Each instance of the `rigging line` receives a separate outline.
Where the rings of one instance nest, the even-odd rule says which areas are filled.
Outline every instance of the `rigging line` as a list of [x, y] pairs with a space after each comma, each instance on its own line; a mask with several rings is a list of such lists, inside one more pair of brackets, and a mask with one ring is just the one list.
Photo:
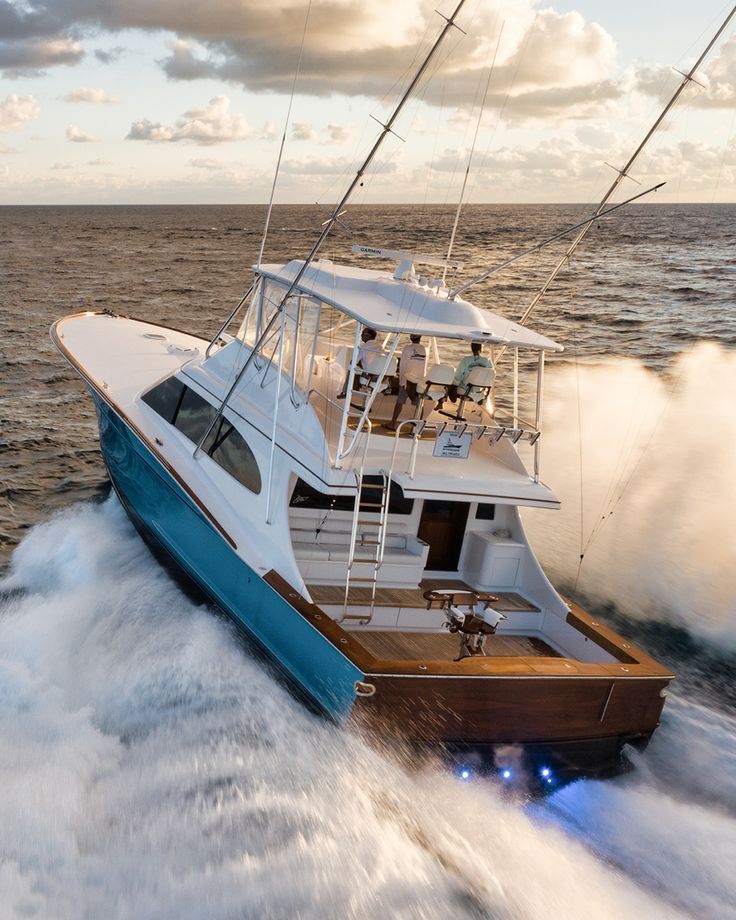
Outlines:
[[559, 239], [582, 227], [587, 232], [586, 228], [601, 219], [608, 216], [623, 207], [659, 189], [666, 183], [662, 182], [604, 210], [598, 209], [595, 213], [584, 220], [562, 230], [538, 244], [514, 256], [507, 259], [456, 289], [449, 293], [448, 299], [453, 300], [471, 287], [485, 280], [510, 264], [522, 258], [537, 252]]
[[449, 260], [450, 260], [461, 213], [469, 175], [487, 98], [488, 93], [504, 28], [505, 21], [502, 22], [498, 37], [481, 102], [474, 135], [462, 185], [457, 209], [451, 234], [446, 257], [447, 261], [443, 269], [442, 278], [442, 284], [445, 284]]
[[[729, 13], [711, 40], [688, 72], [683, 75], [683, 79], [638, 146], [631, 155], [625, 165], [620, 171], [598, 205], [598, 212], [602, 211], [604, 207], [628, 173], [631, 167], [689, 84], [701, 64], [723, 33], [736, 13], [736, 5]], [[553, 269], [518, 321], [520, 325], [524, 325], [535, 308], [564, 266], [569, 260], [590, 229], [590, 225], [583, 228]], [[499, 360], [505, 352], [505, 347], [499, 355]]]
[[[583, 543], [584, 537], [584, 489], [582, 420], [578, 354], [578, 343], [575, 341], [574, 348], [575, 371], [576, 377], [577, 411], [578, 427], [578, 443], [580, 507], [580, 526], [579, 557], [574, 587], [575, 591], [577, 591], [585, 551]], [[572, 293], [570, 298], [572, 302]]]
[[272, 211], [276, 187], [291, 115], [297, 81], [300, 72], [306, 34], [311, 10], [312, 0], [308, 0], [306, 16], [305, 17], [298, 59], [292, 83], [291, 93], [282, 136], [266, 216], [264, 229], [256, 268], [260, 269], [263, 257]]

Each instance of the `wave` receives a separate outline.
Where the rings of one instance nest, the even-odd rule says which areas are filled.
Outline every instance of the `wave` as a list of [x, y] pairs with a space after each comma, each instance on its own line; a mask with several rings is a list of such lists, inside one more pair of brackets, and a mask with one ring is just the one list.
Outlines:
[[[736, 506], [736, 480], [733, 476], [733, 446], [736, 442], [736, 354], [711, 343], [700, 343], [674, 361], [667, 375], [655, 374], [636, 360], [618, 359], [600, 366], [561, 366], [549, 374], [542, 451], [542, 478], [549, 482], [563, 501], [562, 511], [556, 513], [532, 511], [525, 514], [530, 538], [553, 582], [575, 589], [597, 603], [612, 603], [629, 617], [666, 620], [702, 638], [736, 650], [736, 541], [733, 537], [733, 510]], [[580, 552], [585, 553], [578, 577]]]
[[[33, 529], [15, 551], [8, 576], [0, 582], [0, 723], [5, 740], [0, 757], [0, 875], [5, 916], [104, 917], [242, 918], [460, 918], [614, 920], [634, 913], [652, 920], [729, 917], [727, 893], [734, 856], [733, 820], [722, 810], [734, 802], [733, 728], [709, 713], [683, 703], [669, 709], [665, 725], [631, 777], [612, 783], [579, 783], [532, 807], [504, 798], [494, 782], [461, 782], [445, 769], [400, 766], [354, 736], [311, 715], [293, 699], [223, 621], [184, 597], [150, 556], [112, 497], [102, 505], [80, 505]], [[708, 802], [697, 787], [713, 787], [720, 767], [729, 786], [720, 802]], [[692, 743], [682, 750], [683, 731]]]

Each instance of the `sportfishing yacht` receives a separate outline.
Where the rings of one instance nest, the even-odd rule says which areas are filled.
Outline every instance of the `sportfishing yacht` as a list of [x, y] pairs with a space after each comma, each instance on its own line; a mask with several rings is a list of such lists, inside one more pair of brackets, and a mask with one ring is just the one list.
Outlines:
[[[257, 263], [252, 285], [211, 341], [111, 312], [70, 315], [52, 326], [52, 340], [90, 388], [97, 408], [102, 452], [114, 488], [134, 524], [155, 550], [178, 568], [266, 652], [301, 694], [328, 716], [400, 745], [478, 754], [507, 780], [523, 774], [545, 784], [579, 772], [600, 773], [618, 769], [624, 744], [644, 746], [657, 726], [673, 673], [558, 592], [543, 572], [524, 531], [520, 508], [559, 509], [559, 499], [541, 477], [544, 357], [562, 346], [526, 326], [531, 307], [518, 323], [474, 305], [466, 296], [474, 281], [452, 289], [444, 280], [462, 269], [445, 258], [357, 245], [351, 265], [318, 258], [320, 248], [463, 4], [459, 4], [307, 256], [280, 264]], [[642, 143], [547, 281], [544, 292], [629, 169]], [[714, 42], [710, 43], [654, 126], [660, 123]]]

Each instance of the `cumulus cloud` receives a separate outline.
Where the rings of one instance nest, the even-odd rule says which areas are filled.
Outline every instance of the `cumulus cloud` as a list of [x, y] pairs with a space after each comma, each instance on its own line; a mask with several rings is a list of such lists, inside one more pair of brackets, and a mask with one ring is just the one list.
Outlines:
[[342, 144], [348, 142], [352, 136], [352, 132], [350, 127], [331, 123], [327, 127], [330, 142], [334, 144]]
[[[299, 49], [304, 18], [304, 0], [215, 0], [208, 4], [184, 4], [177, 0], [128, 0], [124, 3], [102, 3], [98, 0], [24, 0], [23, 4], [0, 0], [0, 31], [10, 43], [61, 40], [82, 29], [170, 31], [175, 37], [170, 55], [160, 63], [171, 79], [190, 80], [208, 77], [232, 81], [254, 91], [289, 92]], [[474, 97], [495, 43], [500, 21], [504, 22], [503, 40], [494, 72], [493, 91], [502, 102], [508, 92], [521, 103], [526, 116], [535, 114], [537, 101], [545, 114], [566, 109], [569, 89], [573, 105], [579, 105], [583, 86], [594, 87], [606, 78], [615, 53], [614, 42], [603, 28], [573, 12], [561, 14], [551, 9], [539, 10], [535, 0], [488, 0], [476, 13], [467, 37], [454, 33], [445, 47], [461, 44], [454, 54], [443, 56], [441, 79], [429, 83], [425, 98], [431, 102], [462, 106]], [[432, 0], [371, 0], [313, 0], [301, 68], [298, 92], [321, 96], [338, 93], [384, 97], [403, 76], [407, 64], [427, 49], [427, 37], [442, 26]], [[596, 95], [610, 97], [614, 89], [610, 83]]]
[[[696, 76], [698, 83], [691, 84], [686, 91], [687, 104], [704, 109], [729, 109], [736, 106], [736, 34], [725, 42], [714, 57], [704, 65], [703, 69]], [[635, 86], [639, 92], [656, 97], [662, 102], [669, 98], [682, 77], [669, 67], [641, 67], [636, 73]]]
[[187, 111], [171, 127], [145, 119], [133, 123], [127, 136], [128, 140], [144, 140], [154, 142], [175, 142], [184, 141], [199, 145], [213, 145], [245, 139], [253, 133], [244, 116], [230, 114], [230, 102], [227, 96], [217, 96], [210, 100], [206, 107]]
[[112, 95], [102, 89], [83, 87], [68, 92], [64, 97], [64, 101], [72, 103], [114, 104], [119, 103], [121, 98]]
[[104, 64], [108, 64], [116, 62], [126, 50], [121, 46], [117, 46], [110, 49], [95, 49], [94, 54], [98, 61]]
[[[84, 54], [82, 47], [79, 42], [63, 36], [52, 40], [39, 40], [9, 41], [5, 34], [0, 43], [0, 67], [7, 76], [12, 76], [14, 71], [26, 72], [43, 70], [45, 68], [60, 65], [74, 65], [80, 62]], [[2, 20], [0, 16], [0, 34], [2, 34]]]
[[87, 165], [92, 166], [107, 166], [112, 165], [111, 161], [99, 158], [87, 161]]
[[41, 111], [41, 107], [33, 96], [29, 95], [21, 96], [13, 94], [6, 97], [0, 104], [0, 134], [18, 129], [28, 121], [37, 117]]
[[316, 132], [310, 124], [301, 122], [295, 122], [292, 126], [292, 139], [298, 141], [311, 141], [316, 139]]
[[75, 125], [69, 125], [66, 130], [66, 137], [70, 142], [79, 143], [92, 143], [97, 142], [100, 138], [85, 134]]

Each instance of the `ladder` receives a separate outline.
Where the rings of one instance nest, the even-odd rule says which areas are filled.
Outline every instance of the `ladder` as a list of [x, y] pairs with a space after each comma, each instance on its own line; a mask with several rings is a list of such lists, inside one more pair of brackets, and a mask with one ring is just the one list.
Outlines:
[[[362, 493], [365, 487], [362, 464], [360, 469], [355, 472], [357, 487], [347, 565], [343, 611], [338, 623], [348, 620], [359, 621], [361, 625], [369, 625], [373, 616], [376, 598], [378, 575], [384, 556], [390, 492], [390, 477], [385, 470], [380, 470], [380, 483], [366, 485], [372, 491], [380, 491], [380, 499], [376, 501], [361, 501]], [[355, 588], [370, 588], [370, 603], [366, 612], [350, 612], [351, 592]], [[378, 514], [377, 518], [366, 518], [365, 513]]]

